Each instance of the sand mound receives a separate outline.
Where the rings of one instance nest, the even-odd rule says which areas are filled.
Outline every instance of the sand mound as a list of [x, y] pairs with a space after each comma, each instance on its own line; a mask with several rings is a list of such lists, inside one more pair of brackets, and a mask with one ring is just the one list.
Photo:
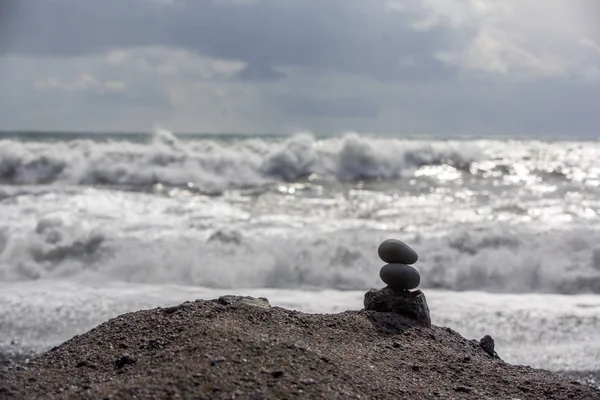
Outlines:
[[491, 357], [474, 341], [469, 341], [450, 329], [441, 327], [425, 328], [397, 315], [370, 311], [351, 311], [330, 315], [306, 314], [275, 307], [258, 300], [249, 304], [236, 301], [199, 301], [173, 307], [134, 312], [117, 317], [80, 336], [75, 337], [29, 363], [26, 367], [0, 372], [0, 399], [154, 399], [161, 398], [210, 399], [356, 398], [399, 399], [471, 398], [476, 399], [600, 399], [600, 391], [587, 386], [567, 381], [552, 373], [520, 366], [512, 366]]

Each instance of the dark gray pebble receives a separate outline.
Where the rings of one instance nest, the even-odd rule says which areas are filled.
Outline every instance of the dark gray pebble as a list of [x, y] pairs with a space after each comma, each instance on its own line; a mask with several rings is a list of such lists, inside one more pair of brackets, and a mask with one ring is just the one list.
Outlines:
[[379, 256], [383, 261], [387, 263], [414, 264], [418, 259], [418, 254], [410, 247], [402, 241], [395, 239], [388, 239], [381, 243], [378, 249]]
[[381, 268], [380, 273], [380, 277], [384, 283], [386, 283], [390, 288], [395, 289], [409, 290], [417, 287], [420, 283], [420, 275], [416, 269], [408, 265], [396, 263], [390, 263]]

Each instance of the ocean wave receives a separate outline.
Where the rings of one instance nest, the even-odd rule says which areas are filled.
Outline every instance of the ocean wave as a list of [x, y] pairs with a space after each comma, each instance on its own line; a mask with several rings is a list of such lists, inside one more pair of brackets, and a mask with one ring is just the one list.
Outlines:
[[[381, 285], [377, 276], [381, 264], [374, 251], [381, 240], [393, 235], [412, 243], [422, 256], [418, 265], [424, 287], [512, 292], [600, 293], [600, 233], [597, 228], [600, 170], [597, 166], [600, 150], [599, 144], [483, 141], [424, 141], [375, 138], [352, 133], [337, 138], [317, 139], [307, 133], [283, 139], [252, 138], [229, 140], [180, 140], [167, 130], [158, 130], [148, 142], [79, 140], [46, 142], [0, 141], [0, 241], [0, 281], [65, 278], [143, 283], [174, 283], [219, 288], [253, 287], [362, 289]], [[189, 190], [215, 190], [223, 196], [201, 196], [189, 194]], [[158, 184], [185, 188], [155, 195]], [[339, 185], [335, 182], [384, 181], [366, 185]], [[218, 189], [253, 186], [258, 189], [225, 192]], [[315, 185], [282, 183], [318, 180]], [[263, 190], [263, 186], [272, 184], [277, 190]], [[135, 190], [111, 190], [115, 186]]]
[[258, 185], [271, 182], [294, 182], [317, 176], [326, 179], [344, 181], [397, 179], [411, 175], [420, 166], [445, 164], [466, 170], [471, 163], [482, 156], [476, 145], [465, 145], [458, 142], [429, 142], [370, 138], [351, 133], [339, 138], [316, 140], [311, 134], [299, 134], [283, 140], [248, 139], [231, 142], [209, 139], [183, 142], [167, 130], [158, 130], [148, 143], [78, 140], [63, 142], [42, 143], [7, 140], [0, 141], [0, 181], [10, 184], [37, 184], [61, 182], [88, 185], [118, 185], [142, 187], [160, 184], [171, 186], [185, 186], [191, 184], [201, 187], [221, 188]]
[[178, 284], [217, 288], [255, 288], [364, 289], [383, 286], [378, 277], [379, 268], [384, 264], [376, 255], [378, 242], [388, 237], [399, 237], [410, 243], [420, 253], [420, 260], [415, 266], [421, 272], [423, 288], [440, 288], [454, 290], [482, 290], [496, 292], [596, 293], [600, 293], [600, 232], [591, 228], [568, 230], [538, 231], [506, 225], [475, 229], [460, 228], [442, 235], [407, 234], [369, 230], [343, 230], [332, 233], [306, 232], [296, 233], [292, 230], [272, 236], [230, 229], [206, 229], [199, 233], [192, 229], [177, 236], [156, 233], [138, 236], [87, 228], [85, 223], [44, 217], [29, 233], [10, 234], [8, 230], [0, 231], [0, 281], [11, 281], [68, 278], [76, 280], [164, 284]]

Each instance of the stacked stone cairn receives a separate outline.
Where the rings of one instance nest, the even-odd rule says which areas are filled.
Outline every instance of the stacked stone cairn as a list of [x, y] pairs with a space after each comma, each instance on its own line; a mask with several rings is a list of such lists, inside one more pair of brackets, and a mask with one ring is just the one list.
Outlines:
[[410, 290], [416, 288], [420, 283], [420, 275], [418, 271], [410, 265], [418, 262], [418, 255], [415, 251], [402, 241], [394, 239], [388, 239], [381, 243], [378, 249], [379, 257], [387, 264], [380, 269], [380, 277], [390, 288], [398, 290]]
[[378, 249], [379, 256], [386, 264], [380, 269], [380, 278], [387, 286], [381, 289], [371, 289], [365, 295], [364, 304], [365, 310], [398, 314], [404, 317], [414, 320], [418, 323], [427, 327], [431, 326], [429, 311], [424, 294], [419, 290], [410, 291], [420, 285], [420, 273], [410, 265], [416, 263], [418, 259], [418, 254], [404, 242], [394, 239], [388, 239], [381, 243]]

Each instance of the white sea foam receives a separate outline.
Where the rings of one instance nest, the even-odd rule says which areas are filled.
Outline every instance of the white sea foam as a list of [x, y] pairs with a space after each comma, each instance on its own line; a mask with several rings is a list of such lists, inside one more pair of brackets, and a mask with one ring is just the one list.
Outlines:
[[268, 182], [302, 180], [312, 175], [342, 181], [398, 179], [411, 176], [416, 169], [425, 166], [446, 165], [484, 177], [507, 176], [506, 182], [520, 182], [535, 183], [539, 177], [567, 178], [575, 182], [596, 186], [600, 185], [600, 169], [594, 161], [600, 157], [600, 145], [590, 142], [568, 142], [564, 143], [480, 141], [433, 141], [386, 139], [362, 136], [351, 132], [341, 137], [317, 140], [309, 134], [298, 134], [287, 139], [267, 140], [258, 138], [230, 141], [210, 139], [182, 141], [166, 130], [157, 130], [148, 142], [75, 140], [48, 142], [24, 142], [13, 140], [0, 140], [0, 180], [12, 184], [29, 184], [58, 182], [76, 184], [100, 184], [146, 186], [158, 183], [174, 186], [183, 186], [189, 183], [221, 188], [258, 185]]
[[225, 288], [245, 287], [362, 289], [378, 284], [377, 272], [381, 264], [374, 250], [382, 238], [398, 237], [412, 244], [421, 255], [418, 266], [424, 287], [511, 292], [600, 293], [600, 170], [596, 165], [600, 144], [589, 142], [416, 141], [367, 137], [356, 134], [318, 140], [305, 133], [285, 139], [181, 140], [166, 130], [158, 130], [149, 142], [81, 140], [42, 142], [0, 140], [0, 176], [6, 185], [0, 186], [0, 281], [37, 280], [61, 278], [146, 283], [166, 283]]
[[[0, 231], [0, 281], [70, 278], [78, 280], [115, 281], [138, 283], [167, 283], [222, 288], [251, 287], [364, 289], [378, 284], [377, 270], [384, 264], [377, 258], [375, 248], [385, 237], [399, 237], [410, 243], [422, 256], [417, 266], [421, 270], [423, 286], [459, 290], [482, 290], [512, 292], [600, 293], [600, 231], [592, 218], [552, 226], [553, 217], [514, 224], [517, 217], [509, 222], [487, 221], [489, 215], [454, 215], [451, 202], [445, 213], [426, 213], [430, 206], [403, 208], [395, 215], [386, 214], [367, 218], [340, 215], [356, 212], [353, 201], [338, 202], [335, 208], [292, 196], [297, 215], [281, 212], [289, 206], [288, 196], [278, 196], [261, 207], [240, 197], [169, 197], [143, 193], [87, 189], [82, 192], [62, 194], [55, 192], [21, 196], [3, 201], [3, 227]], [[397, 229], [408, 222], [419, 229]]]
[[431, 143], [427, 142], [369, 138], [350, 133], [339, 139], [316, 140], [310, 134], [300, 134], [285, 140], [271, 141], [256, 139], [238, 141], [233, 143], [213, 140], [180, 141], [168, 131], [158, 130], [149, 143], [115, 142], [100, 142], [87, 140], [47, 143], [27, 143], [11, 140], [0, 141], [0, 180], [14, 184], [25, 184], [59, 182], [79, 184], [102, 184], [144, 186], [160, 183], [179, 187], [191, 183], [201, 186], [222, 187], [255, 185], [275, 181], [297, 181], [315, 174], [328, 179], [351, 181], [362, 179], [394, 179], [408, 175], [420, 166], [447, 164], [464, 167], [478, 158], [479, 150], [476, 145], [466, 147], [458, 142]]

